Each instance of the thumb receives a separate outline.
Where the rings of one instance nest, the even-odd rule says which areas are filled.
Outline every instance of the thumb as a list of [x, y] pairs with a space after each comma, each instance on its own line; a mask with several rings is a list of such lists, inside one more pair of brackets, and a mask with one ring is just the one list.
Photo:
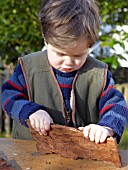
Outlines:
[[83, 131], [84, 127], [78, 127], [78, 131], [79, 130]]
[[50, 118], [50, 123], [53, 124], [54, 123], [52, 118]]

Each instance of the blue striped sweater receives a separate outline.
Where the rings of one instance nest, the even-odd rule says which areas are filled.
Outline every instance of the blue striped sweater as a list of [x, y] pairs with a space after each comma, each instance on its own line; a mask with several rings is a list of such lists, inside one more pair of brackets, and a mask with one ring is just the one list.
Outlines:
[[[5, 112], [10, 116], [17, 121], [20, 121], [23, 125], [27, 126], [25, 120], [28, 119], [31, 114], [40, 109], [46, 110], [44, 106], [32, 102], [28, 100], [28, 96], [26, 84], [22, 70], [20, 64], [18, 64], [18, 65], [15, 69], [10, 79], [6, 82], [4, 84], [2, 87], [2, 107]], [[100, 125], [109, 127], [113, 129], [117, 136], [117, 141], [119, 142], [121, 138], [123, 132], [126, 126], [128, 119], [128, 107], [125, 101], [123, 96], [119, 91], [114, 88], [114, 82], [110, 71], [108, 71], [106, 85], [104, 90], [100, 97], [99, 102], [99, 109], [100, 119], [98, 123]], [[75, 71], [71, 73], [63, 73], [53, 68], [53, 70], [59, 85], [62, 92], [66, 108], [69, 111], [71, 111], [70, 102], [70, 95], [72, 87], [72, 83], [76, 72]]]

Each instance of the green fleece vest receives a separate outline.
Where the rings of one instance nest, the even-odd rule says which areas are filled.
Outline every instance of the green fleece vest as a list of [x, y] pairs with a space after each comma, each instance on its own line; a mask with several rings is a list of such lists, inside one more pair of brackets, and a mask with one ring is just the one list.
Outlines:
[[[63, 99], [62, 94], [57, 81], [55, 77], [51, 66], [48, 61], [47, 55], [47, 51], [42, 52], [38, 52], [24, 56], [24, 57], [19, 59], [26, 82], [30, 101], [40, 104], [45, 106], [49, 114], [52, 118], [54, 123], [62, 125], [67, 125], [65, 108]], [[96, 123], [99, 121], [99, 117], [98, 102], [106, 81], [106, 74], [107, 68], [105, 64], [89, 56], [88, 55], [86, 62], [82, 67], [77, 73], [74, 79], [72, 91], [72, 121], [74, 127], [85, 126], [91, 123]], [[31, 139], [31, 135], [28, 130], [28, 129], [24, 127], [18, 123], [14, 122], [13, 131], [13, 138]]]

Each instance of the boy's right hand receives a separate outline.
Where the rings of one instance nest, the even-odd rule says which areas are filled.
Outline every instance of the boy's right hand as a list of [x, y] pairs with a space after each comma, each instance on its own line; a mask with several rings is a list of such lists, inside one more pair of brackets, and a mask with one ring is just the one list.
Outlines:
[[32, 127], [41, 135], [47, 135], [47, 133], [50, 129], [50, 124], [54, 122], [53, 121], [49, 114], [45, 111], [43, 110], [39, 110], [35, 112], [29, 116], [30, 122]]

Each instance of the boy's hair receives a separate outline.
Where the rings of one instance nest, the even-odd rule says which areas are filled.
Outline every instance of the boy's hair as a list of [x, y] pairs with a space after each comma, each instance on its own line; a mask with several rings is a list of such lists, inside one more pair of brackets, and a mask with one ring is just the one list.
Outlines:
[[99, 19], [99, 13], [98, 8], [95, 1], [93, 0], [42, 0], [41, 4], [41, 8], [39, 14], [39, 18], [41, 22], [43, 35], [46, 42], [49, 43], [55, 47], [59, 48], [64, 49], [70, 46], [74, 46], [78, 39], [84, 36], [87, 40], [89, 44], [89, 48], [90, 47], [97, 41], [98, 37], [98, 30], [100, 22]]

